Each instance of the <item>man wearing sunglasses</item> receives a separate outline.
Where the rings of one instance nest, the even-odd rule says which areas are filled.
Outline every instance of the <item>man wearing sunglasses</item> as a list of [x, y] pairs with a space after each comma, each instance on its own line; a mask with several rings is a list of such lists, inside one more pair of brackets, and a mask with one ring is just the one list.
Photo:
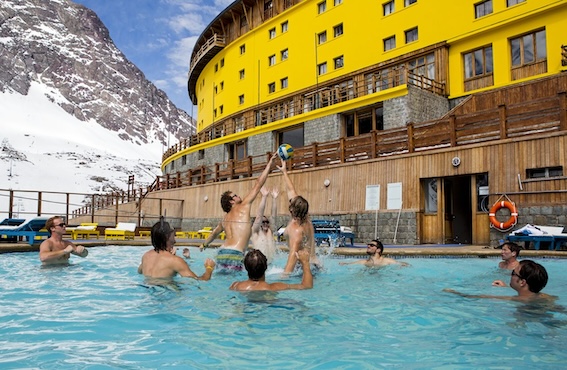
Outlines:
[[[546, 270], [542, 265], [531, 260], [523, 260], [511, 271], [510, 286], [517, 292], [516, 296], [473, 295], [461, 293], [451, 289], [444, 289], [444, 291], [460, 295], [467, 298], [488, 298], [506, 300], [511, 300], [524, 302], [545, 301], [554, 301], [557, 297], [539, 292], [546, 286], [548, 279], [548, 275]], [[492, 283], [493, 286], [506, 287], [507, 285], [501, 280], [497, 280]]]
[[[271, 192], [263, 186], [261, 190], [262, 198], [257, 213], [256, 218], [252, 226], [252, 234], [250, 239], [254, 248], [261, 251], [266, 258], [269, 265], [272, 261], [276, 252], [276, 246], [274, 236], [274, 225], [277, 214], [277, 198], [279, 194], [279, 190], [275, 187]], [[271, 193], [272, 198], [271, 215], [268, 219], [264, 214], [268, 196]]]
[[370, 256], [365, 260], [359, 260], [352, 262], [340, 262], [339, 265], [361, 264], [370, 267], [380, 267], [384, 266], [398, 264], [396, 265], [408, 266], [409, 264], [405, 262], [401, 262], [391, 258], [383, 257], [382, 255], [384, 248], [383, 244], [378, 240], [375, 239], [368, 243], [367, 244], [367, 249], [366, 253]]
[[47, 220], [45, 227], [50, 232], [50, 237], [42, 242], [39, 249], [39, 256], [40, 260], [44, 265], [63, 264], [67, 264], [71, 254], [81, 257], [85, 257], [88, 255], [88, 251], [83, 245], [74, 245], [71, 241], [63, 240], [63, 236], [66, 231], [66, 224], [61, 216], [54, 216]]

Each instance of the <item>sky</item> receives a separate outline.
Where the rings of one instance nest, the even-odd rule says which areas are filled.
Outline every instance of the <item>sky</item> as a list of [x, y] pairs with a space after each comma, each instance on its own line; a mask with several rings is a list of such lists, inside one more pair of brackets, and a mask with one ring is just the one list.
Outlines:
[[154, 85], [166, 92], [170, 100], [179, 108], [196, 118], [197, 110], [193, 108], [188, 96], [187, 81], [190, 57], [196, 40], [211, 21], [234, 0], [72, 0], [76, 3], [82, 4], [96, 13], [108, 29], [112, 40], [128, 59], [136, 65]]

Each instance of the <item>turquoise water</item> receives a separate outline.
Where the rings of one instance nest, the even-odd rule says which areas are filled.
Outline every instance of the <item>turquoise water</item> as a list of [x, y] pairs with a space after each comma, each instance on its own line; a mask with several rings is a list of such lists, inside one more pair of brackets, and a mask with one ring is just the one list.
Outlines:
[[[72, 266], [42, 269], [36, 253], [0, 254], [0, 368], [85, 369], [364, 369], [384, 368], [405, 369], [466, 369], [483, 368], [516, 369], [522, 368], [561, 369], [567, 362], [567, 314], [558, 312], [535, 312], [516, 302], [466, 298], [443, 292], [442, 288], [451, 288], [468, 293], [514, 295], [513, 289], [490, 286], [493, 279], [509, 280], [509, 274], [496, 268], [499, 259], [466, 258], [462, 259], [405, 259], [411, 266], [369, 270], [361, 266], [338, 266], [339, 259], [325, 259], [326, 270], [316, 276], [314, 290], [282, 292], [265, 297], [249, 297], [227, 290], [231, 282], [244, 276], [215, 275], [209, 283], [180, 278], [167, 287], [151, 286], [135, 271], [147, 247], [91, 247], [87, 259], [72, 257]], [[545, 292], [560, 296], [558, 303], [567, 307], [567, 260], [539, 259], [551, 277]], [[201, 275], [204, 258], [214, 256], [214, 251], [199, 252], [192, 247], [192, 270]], [[278, 256], [267, 280], [274, 281], [285, 264], [285, 256]]]

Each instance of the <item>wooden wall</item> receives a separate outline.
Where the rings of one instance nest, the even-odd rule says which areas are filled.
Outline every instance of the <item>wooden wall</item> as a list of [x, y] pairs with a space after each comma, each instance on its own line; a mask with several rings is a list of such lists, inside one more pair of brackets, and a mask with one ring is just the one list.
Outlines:
[[[395, 155], [366, 161], [291, 171], [290, 176], [296, 187], [297, 192], [309, 199], [311, 215], [359, 215], [375, 211], [365, 211], [366, 185], [380, 185], [380, 213], [396, 212], [387, 208], [387, 184], [402, 182], [403, 212], [414, 212], [419, 220], [417, 239], [423, 242], [439, 242], [444, 234], [444, 216], [441, 211], [436, 215], [423, 215], [424, 203], [420, 180], [426, 178], [439, 178], [470, 175], [473, 180], [475, 174], [489, 173], [490, 206], [503, 194], [507, 194], [518, 206], [567, 204], [567, 176], [551, 179], [526, 180], [526, 169], [561, 166], [565, 169], [567, 165], [567, 134], [561, 131], [547, 134], [542, 137], [533, 137], [506, 139], [487, 143], [445, 148], [419, 153]], [[219, 219], [224, 215], [220, 205], [220, 196], [226, 189], [244, 196], [251, 188], [256, 180], [251, 178], [151, 192], [142, 202], [141, 212], [148, 220], [166, 212], [167, 217], [186, 220]], [[489, 243], [490, 231], [487, 212], [476, 212], [476, 185], [472, 181], [473, 212], [472, 217], [473, 243]], [[281, 192], [278, 205], [279, 215], [287, 215], [287, 199], [281, 176], [275, 169], [266, 182], [268, 187], [278, 187]], [[120, 215], [132, 215], [139, 211], [131, 205], [120, 205]], [[453, 157], [460, 157], [461, 163], [457, 168], [452, 165]], [[259, 199], [257, 199], [253, 208], [254, 216]], [[330, 185], [326, 188], [324, 183], [328, 178]]]

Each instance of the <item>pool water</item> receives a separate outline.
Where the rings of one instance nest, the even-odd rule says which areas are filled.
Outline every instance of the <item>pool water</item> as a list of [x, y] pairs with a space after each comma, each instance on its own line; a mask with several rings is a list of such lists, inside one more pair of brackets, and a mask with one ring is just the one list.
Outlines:
[[[522, 303], [484, 299], [469, 299], [441, 291], [446, 287], [473, 294], [515, 295], [513, 289], [490, 286], [494, 278], [509, 282], [509, 272], [497, 269], [498, 259], [460, 258], [407, 258], [410, 267], [389, 266], [375, 271], [359, 265], [339, 266], [339, 258], [325, 258], [325, 270], [315, 277], [314, 289], [249, 296], [228, 290], [232, 281], [245, 279], [245, 275], [216, 275], [208, 282], [179, 278], [164, 286], [152, 286], [136, 272], [141, 256], [149, 247], [89, 247], [89, 257], [82, 259], [73, 256], [70, 267], [41, 268], [37, 253], [15, 253], [0, 255], [0, 368], [89, 369], [300, 369], [370, 369], [379, 368], [424, 369], [520, 368], [559, 369], [567, 365], [567, 313], [554, 311], [535, 312]], [[546, 267], [551, 278], [544, 292], [559, 296], [558, 304], [567, 306], [567, 259], [535, 259]], [[216, 254], [213, 249], [201, 253], [191, 247], [191, 267], [199, 276], [204, 271], [203, 260]], [[280, 255], [269, 272], [268, 281], [276, 280], [285, 263], [286, 255]], [[289, 280], [298, 283], [298, 276]]]

